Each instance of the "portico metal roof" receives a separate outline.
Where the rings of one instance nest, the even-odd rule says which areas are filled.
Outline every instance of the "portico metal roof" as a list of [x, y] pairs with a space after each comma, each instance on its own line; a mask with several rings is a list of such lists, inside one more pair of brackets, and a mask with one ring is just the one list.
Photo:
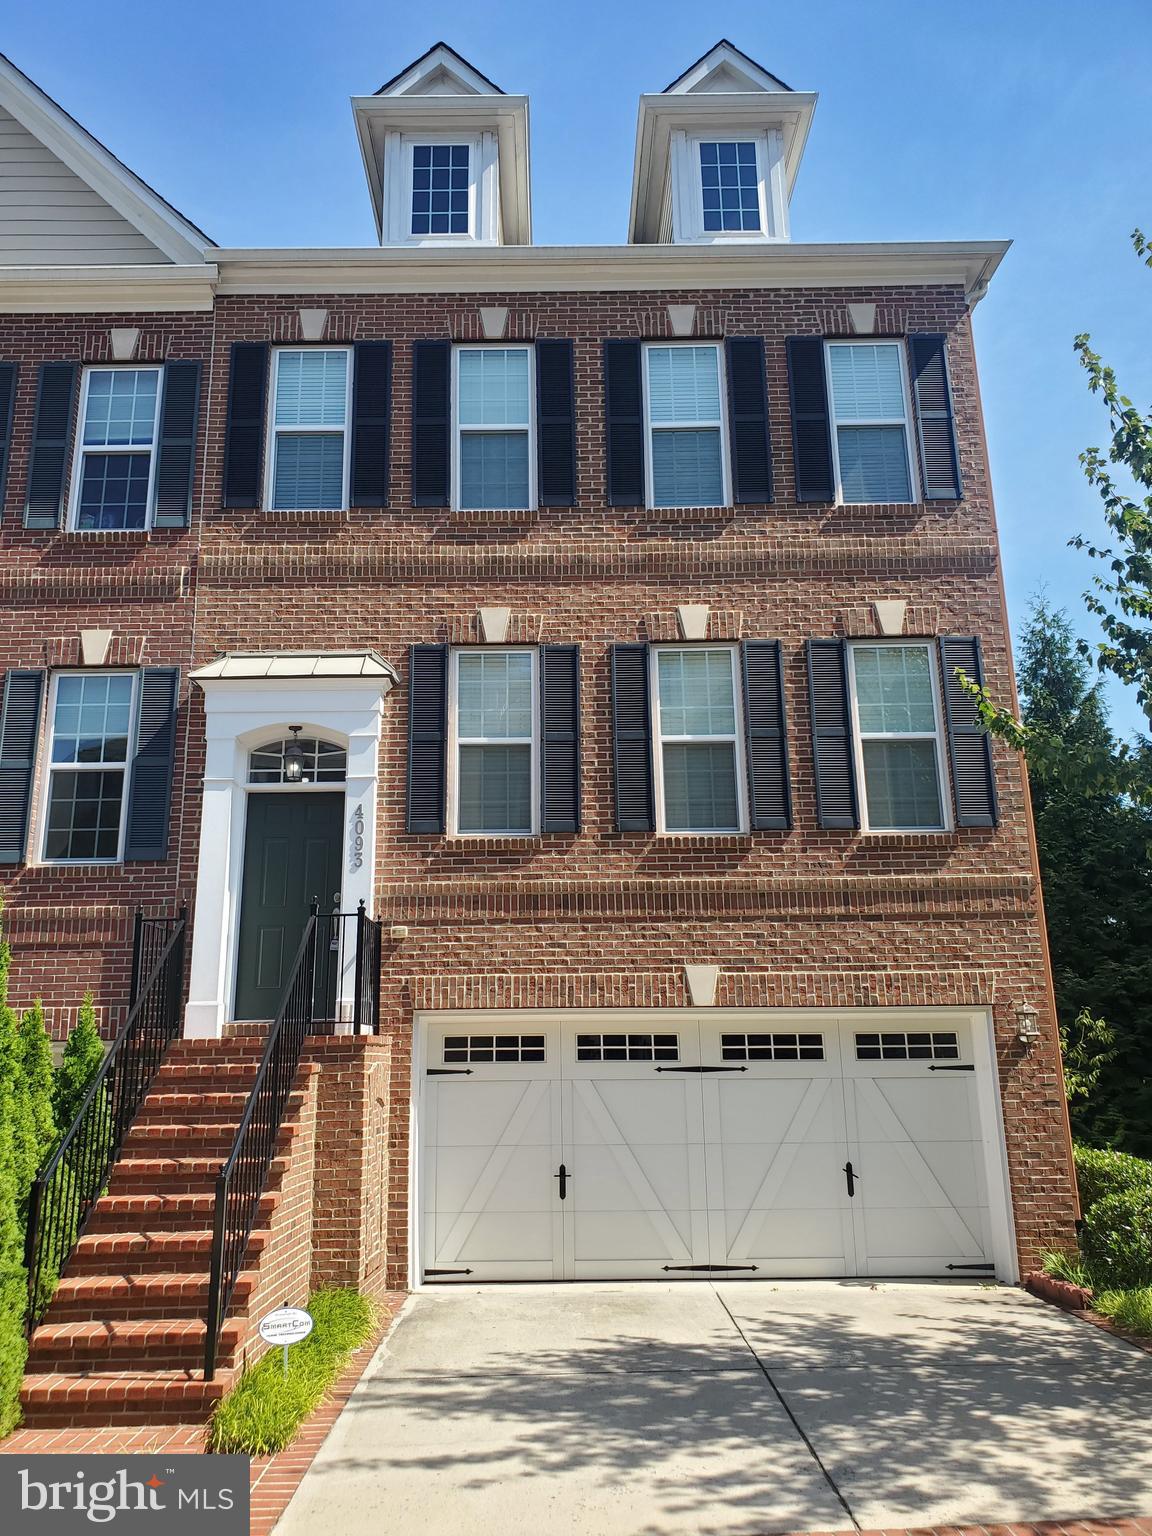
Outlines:
[[383, 677], [392, 682], [400, 681], [396, 669], [373, 649], [347, 651], [316, 651], [302, 652], [256, 651], [230, 652], [191, 673], [193, 680], [327, 677], [332, 678]]

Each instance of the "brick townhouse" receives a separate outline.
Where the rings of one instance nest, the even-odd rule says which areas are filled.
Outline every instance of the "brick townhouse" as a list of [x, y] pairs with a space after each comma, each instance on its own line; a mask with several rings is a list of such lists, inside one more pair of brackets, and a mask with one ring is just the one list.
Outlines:
[[[956, 668], [1011, 696], [1012, 667], [970, 318], [1007, 247], [1001, 242], [802, 244], [790, 239], [789, 202], [816, 103], [722, 41], [662, 92], [641, 96], [627, 243], [606, 247], [531, 244], [527, 97], [507, 94], [443, 44], [352, 108], [380, 240], [372, 248], [220, 249], [6, 62], [0, 72], [0, 420], [5, 432], [0, 853], [19, 1002], [42, 995], [59, 1035], [90, 985], [111, 1036], [130, 1003], [133, 912], [190, 915], [181, 1040], [173, 1046], [34, 1344], [29, 1409], [47, 1422], [74, 1409], [67, 1372], [137, 1374], [136, 1394], [108, 1386], [107, 1412], [175, 1413], [201, 1337], [212, 1183], [307, 932], [315, 946], [304, 1057], [221, 1338], [224, 1367], [243, 1359], [261, 1299], [320, 1280], [374, 1286], [532, 1279], [962, 1275], [1011, 1281], [1072, 1229], [1075, 1200], [1027, 786], [1018, 760], [980, 734]], [[181, 1302], [162, 1306], [130, 1281], [176, 1275]], [[150, 1327], [146, 1362], [128, 1336]]]

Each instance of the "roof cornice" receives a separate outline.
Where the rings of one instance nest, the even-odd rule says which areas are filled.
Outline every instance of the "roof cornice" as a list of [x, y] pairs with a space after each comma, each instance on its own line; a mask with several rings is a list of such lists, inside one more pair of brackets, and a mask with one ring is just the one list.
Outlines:
[[214, 253], [220, 272], [219, 294], [302, 293], [415, 293], [652, 290], [951, 285], [962, 287], [971, 304], [979, 300], [1011, 242], [981, 242], [891, 242], [860, 244], [772, 244], [723, 247], [682, 245], [450, 247], [439, 248], [222, 249]]
[[0, 266], [0, 313], [89, 313], [211, 311], [219, 272], [214, 262], [189, 265], [49, 266]]

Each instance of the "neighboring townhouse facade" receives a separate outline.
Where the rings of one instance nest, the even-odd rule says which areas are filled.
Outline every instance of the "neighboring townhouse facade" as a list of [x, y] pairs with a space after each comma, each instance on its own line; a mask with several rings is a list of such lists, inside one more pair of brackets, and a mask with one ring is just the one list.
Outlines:
[[970, 323], [1004, 243], [805, 245], [790, 241], [787, 209], [815, 103], [722, 42], [662, 93], [641, 97], [628, 243], [607, 248], [531, 245], [527, 98], [505, 94], [443, 44], [353, 108], [381, 245], [323, 250], [219, 250], [6, 65], [0, 150], [29, 196], [0, 215], [0, 382], [5, 394], [0, 851], [19, 998], [43, 995], [58, 1034], [88, 985], [111, 1033], [128, 1004], [132, 911], [188, 911], [191, 937], [181, 1060], [210, 1068], [275, 1015], [308, 912], [380, 915], [379, 1033], [354, 1033], [356, 956], [336, 921], [312, 1047], [311, 1276], [369, 1284], [698, 1276], [973, 1275], [1010, 1280], [1071, 1232], [1076, 1207], [1035, 852], [1021, 763], [980, 733], [956, 668], [1012, 697], [1011, 657]]

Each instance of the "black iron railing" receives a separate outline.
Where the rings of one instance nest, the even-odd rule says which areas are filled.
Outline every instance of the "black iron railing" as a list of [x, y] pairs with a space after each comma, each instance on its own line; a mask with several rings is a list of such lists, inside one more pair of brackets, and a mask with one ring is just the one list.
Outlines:
[[28, 1276], [27, 1318], [29, 1329], [41, 1318], [53, 1294], [61, 1272], [107, 1182], [109, 1172], [170, 1045], [179, 1033], [183, 978], [186, 912], [166, 920], [164, 943], [148, 941], [148, 950], [142, 951], [141, 924], [151, 922], [138, 913], [133, 957], [146, 951], [152, 962], [133, 979], [133, 999], [127, 1016], [89, 1088], [73, 1122], [30, 1186], [25, 1257]]
[[131, 987], [129, 1001], [131, 1006], [137, 1000], [143, 983], [150, 973], [177, 925], [184, 921], [184, 910], [173, 916], [147, 916], [141, 908], [137, 908], [134, 921]]
[[314, 1022], [332, 1023], [338, 1029], [350, 1028], [353, 1033], [377, 1033], [379, 1018], [379, 991], [382, 925], [381, 920], [369, 918], [362, 900], [356, 911], [320, 914], [318, 920], [314, 1001]]
[[292, 1089], [306, 1036], [313, 1027], [319, 921], [314, 901], [276, 1016], [270, 1028], [258, 1070], [229, 1154], [216, 1181], [215, 1203], [204, 1364], [205, 1380], [214, 1377], [219, 1336], [244, 1261], [254, 1221], [275, 1152], [285, 1107]]

